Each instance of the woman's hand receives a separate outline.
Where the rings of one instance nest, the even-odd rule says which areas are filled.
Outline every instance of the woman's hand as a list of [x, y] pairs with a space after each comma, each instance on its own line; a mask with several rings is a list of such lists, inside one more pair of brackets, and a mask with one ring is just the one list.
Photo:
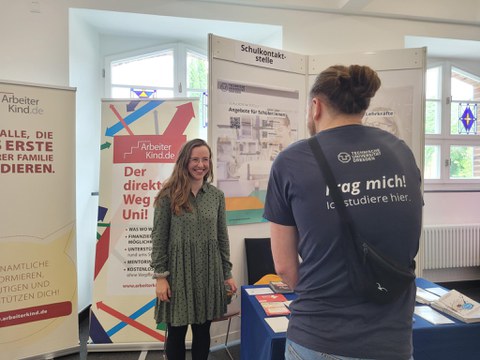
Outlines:
[[233, 278], [232, 276], [232, 278], [225, 280], [224, 283], [229, 285], [231, 289], [232, 293], [236, 293], [237, 291], [237, 286]]
[[156, 295], [159, 301], [169, 302], [170, 300], [171, 294], [171, 290], [167, 279], [165, 278], [158, 278], [156, 281]]

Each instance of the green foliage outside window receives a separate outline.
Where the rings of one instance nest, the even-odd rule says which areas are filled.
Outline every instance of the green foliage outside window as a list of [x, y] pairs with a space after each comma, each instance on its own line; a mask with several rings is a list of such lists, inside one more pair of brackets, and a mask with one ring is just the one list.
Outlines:
[[431, 101], [427, 101], [426, 103], [425, 118], [425, 133], [428, 134], [435, 134], [436, 132], [436, 120], [437, 106], [437, 102]]
[[204, 60], [197, 57], [189, 56], [188, 59], [188, 76], [187, 85], [189, 89], [206, 89], [207, 87], [208, 76], [207, 62]]
[[434, 146], [427, 146], [429, 145], [425, 146], [425, 160], [424, 158], [425, 163], [424, 170], [425, 168], [425, 173], [424, 175], [426, 179], [436, 179], [438, 178], [437, 167], [438, 167], [437, 162], [437, 148]]
[[452, 146], [450, 153], [451, 162], [450, 171], [450, 178], [463, 179], [469, 179], [473, 178], [473, 147], [469, 146]]

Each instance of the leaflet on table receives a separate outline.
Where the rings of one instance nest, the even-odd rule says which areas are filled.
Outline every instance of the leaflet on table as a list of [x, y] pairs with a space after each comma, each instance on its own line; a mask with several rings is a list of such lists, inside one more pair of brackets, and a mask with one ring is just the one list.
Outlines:
[[442, 324], [454, 324], [454, 321], [453, 321], [435, 310], [428, 306], [415, 306], [415, 310], [414, 313], [429, 322], [435, 325]]
[[432, 287], [430, 288], [425, 288], [426, 291], [430, 292], [439, 296], [442, 296], [448, 293], [449, 290], [439, 287]]
[[419, 287], [417, 287], [416, 292], [416, 301], [420, 303], [429, 305], [432, 302], [439, 299], [441, 297], [440, 296], [425, 290]]
[[285, 303], [287, 300], [283, 294], [266, 294], [262, 295], [255, 295], [260, 304], [263, 308], [267, 316], [271, 316], [288, 315], [290, 314], [290, 310], [286, 307]]
[[441, 297], [437, 300], [432, 302], [431, 306], [436, 309], [454, 317], [461, 321], [468, 323], [480, 322], [480, 303], [477, 302], [463, 294], [455, 290], [451, 290], [446, 294]]
[[268, 287], [261, 287], [257, 288], [257, 287], [255, 288], [251, 288], [245, 289], [248, 295], [254, 295], [269, 294], [273, 294], [273, 291]]
[[277, 333], [286, 332], [288, 327], [289, 319], [285, 316], [278, 316], [280, 317], [275, 317], [265, 318], [265, 320], [275, 333]]

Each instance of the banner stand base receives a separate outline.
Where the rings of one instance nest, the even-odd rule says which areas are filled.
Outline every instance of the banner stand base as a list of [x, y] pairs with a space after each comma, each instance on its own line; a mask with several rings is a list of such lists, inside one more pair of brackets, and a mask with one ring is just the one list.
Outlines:
[[[109, 352], [132, 351], [139, 351], [160, 350], [164, 350], [164, 343], [159, 341], [157, 342], [150, 342], [128, 343], [102, 343], [104, 344], [87, 343], [87, 352]], [[191, 340], [186, 340], [185, 345], [187, 350], [191, 349]]]
[[80, 345], [76, 346], [59, 350], [47, 353], [21, 358], [21, 360], [30, 360], [53, 359], [62, 356], [70, 355], [76, 353], [80, 353]]
[[[160, 350], [164, 350], [164, 343], [159, 341], [157, 342], [151, 342], [145, 343], [147, 342], [135, 343], [102, 343], [104, 344], [87, 343], [87, 352], [108, 352], [131, 351], [137, 351]], [[188, 348], [190, 344], [186, 344], [187, 348]]]

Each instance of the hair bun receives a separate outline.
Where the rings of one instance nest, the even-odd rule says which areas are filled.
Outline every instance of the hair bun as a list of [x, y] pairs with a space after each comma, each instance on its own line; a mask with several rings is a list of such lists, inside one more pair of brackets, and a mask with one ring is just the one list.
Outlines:
[[356, 97], [369, 99], [373, 97], [380, 86], [381, 83], [376, 72], [372, 69], [370, 67], [357, 65], [351, 65], [349, 68], [349, 73], [351, 76], [351, 87], [353, 92]]
[[372, 98], [380, 86], [381, 82], [376, 72], [367, 66], [355, 65], [346, 66], [340, 65], [334, 65], [321, 72], [318, 76], [310, 92], [310, 97], [319, 96], [324, 96], [329, 102], [331, 106], [342, 113], [351, 114], [359, 114], [367, 109]]
[[338, 85], [339, 89], [343, 91], [348, 91], [352, 89], [352, 79], [350, 75], [350, 74], [343, 72], [338, 74], [338, 79], [337, 77]]

